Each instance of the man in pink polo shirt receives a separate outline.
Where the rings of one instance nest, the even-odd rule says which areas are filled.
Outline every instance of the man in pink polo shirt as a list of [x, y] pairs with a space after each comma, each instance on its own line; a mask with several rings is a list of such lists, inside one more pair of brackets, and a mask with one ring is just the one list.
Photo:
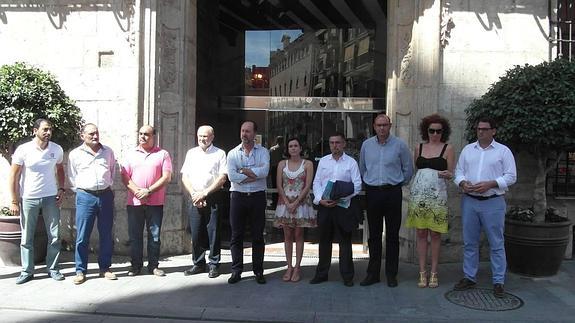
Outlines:
[[171, 181], [172, 165], [169, 153], [155, 145], [155, 131], [153, 127], [146, 125], [140, 128], [138, 135], [139, 145], [133, 150], [129, 152], [122, 166], [122, 180], [128, 189], [127, 204], [129, 238], [131, 253], [131, 266], [128, 272], [128, 276], [135, 276], [140, 274], [143, 264], [143, 230], [145, 225], [148, 233], [147, 251], [148, 255], [148, 273], [158, 276], [165, 276], [164, 271], [158, 268], [161, 243], [160, 236], [167, 182]]

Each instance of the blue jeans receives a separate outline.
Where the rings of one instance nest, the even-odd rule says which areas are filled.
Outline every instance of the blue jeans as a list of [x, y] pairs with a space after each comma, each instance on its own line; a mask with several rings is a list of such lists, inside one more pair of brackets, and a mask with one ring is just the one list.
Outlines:
[[216, 192], [206, 198], [207, 205], [201, 208], [197, 208], [190, 203], [188, 211], [191, 232], [192, 246], [192, 256], [194, 265], [203, 266], [206, 262], [205, 256], [208, 249], [209, 251], [209, 263], [210, 267], [215, 266], [219, 266], [220, 258], [220, 246], [219, 213], [219, 209], [218, 205], [220, 200], [219, 198], [220, 192]]
[[42, 210], [42, 215], [44, 219], [48, 241], [46, 261], [46, 268], [51, 271], [57, 269], [60, 252], [59, 227], [60, 215], [60, 211], [56, 203], [56, 196], [50, 196], [46, 197], [33, 199], [22, 199], [21, 220], [22, 235], [21, 240], [21, 255], [22, 271], [30, 275], [34, 274], [34, 236], [40, 210]]
[[465, 278], [475, 281], [479, 262], [479, 243], [482, 227], [488, 240], [490, 248], [490, 256], [493, 284], [499, 283], [504, 285], [506, 268], [506, 257], [504, 245], [504, 223], [506, 208], [506, 204], [503, 196], [481, 201], [468, 196], [464, 195], [462, 199], [462, 215], [464, 250], [464, 258], [463, 269]]
[[144, 205], [138, 206], [133, 206], [127, 205], [129, 239], [131, 255], [131, 262], [132, 268], [136, 270], [143, 267], [143, 233], [144, 227], [146, 227], [148, 236], [147, 243], [148, 267], [150, 271], [158, 267], [159, 261], [161, 242], [160, 237], [163, 215], [163, 205], [155, 206]]
[[105, 191], [97, 195], [78, 189], [76, 193], [76, 228], [77, 232], [75, 256], [76, 272], [81, 272], [86, 273], [87, 271], [89, 248], [89, 241], [94, 224], [97, 218], [98, 233], [99, 235], [99, 247], [98, 264], [101, 272], [107, 271], [110, 267], [113, 250], [113, 239], [112, 235], [114, 210], [114, 193], [110, 190]]

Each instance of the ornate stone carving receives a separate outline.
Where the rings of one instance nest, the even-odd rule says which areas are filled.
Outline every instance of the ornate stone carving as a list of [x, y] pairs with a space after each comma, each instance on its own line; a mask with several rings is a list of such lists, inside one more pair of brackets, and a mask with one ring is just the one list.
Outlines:
[[136, 40], [136, 28], [133, 27], [134, 25], [136, 7], [135, 0], [122, 0], [120, 6], [120, 11], [127, 23], [126, 29], [124, 30], [126, 34], [125, 38], [129, 45], [131, 52], [135, 54]]
[[411, 32], [406, 32], [400, 41], [401, 42], [400, 47], [400, 54], [402, 58], [401, 62], [400, 71], [400, 78], [402, 82], [406, 85], [411, 85], [414, 77], [412, 68], [413, 62], [412, 64], [413, 56], [413, 46], [411, 40]]
[[442, 5], [441, 10], [440, 33], [440, 44], [443, 49], [449, 43], [450, 33], [451, 30], [455, 25], [451, 16], [450, 7], [450, 2], [446, 2]]
[[[168, 113], [161, 111], [160, 114], [160, 143], [161, 147], [169, 152], [171, 156], [173, 167], [173, 169], [179, 169], [180, 165], [178, 165], [179, 158], [178, 157], [178, 149], [179, 145], [178, 140], [180, 131], [179, 128], [180, 112], [176, 112]], [[177, 183], [177, 181], [172, 181], [172, 184]]]
[[161, 76], [160, 81], [160, 90], [163, 92], [179, 93], [178, 83], [178, 45], [177, 41], [179, 38], [179, 28], [172, 29], [162, 24], [161, 34], [160, 63]]

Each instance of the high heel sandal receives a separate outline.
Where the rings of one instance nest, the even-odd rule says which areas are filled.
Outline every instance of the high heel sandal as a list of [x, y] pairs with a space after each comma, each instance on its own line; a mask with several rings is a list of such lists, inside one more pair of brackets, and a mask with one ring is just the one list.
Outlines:
[[286, 282], [290, 281], [292, 279], [293, 267], [288, 267], [285, 273], [282, 278], [283, 281]]
[[293, 273], [291, 277], [291, 282], [298, 282], [301, 278], [300, 269], [299, 267], [295, 267], [293, 271]]
[[419, 272], [419, 280], [417, 285], [419, 288], [423, 288], [427, 287], [427, 276], [426, 271], [422, 271], [424, 272]]
[[431, 288], [435, 288], [438, 287], [438, 281], [437, 272], [431, 272], [431, 273], [429, 281], [429, 285], [427, 285]]

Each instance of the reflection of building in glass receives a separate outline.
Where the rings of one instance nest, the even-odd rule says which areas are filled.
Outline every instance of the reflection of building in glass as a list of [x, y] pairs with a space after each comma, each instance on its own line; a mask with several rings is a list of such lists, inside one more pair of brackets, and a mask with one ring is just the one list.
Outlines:
[[312, 65], [313, 51], [315, 38], [309, 33], [305, 33], [296, 38], [293, 42], [289, 42], [292, 38], [285, 34], [282, 39], [283, 48], [270, 53], [270, 69], [271, 73], [270, 86], [270, 96], [307, 96], [311, 95], [310, 88], [310, 73]]
[[245, 78], [246, 92], [245, 92], [247, 96], [267, 96], [269, 88], [269, 67], [259, 67], [253, 64], [251, 68], [245, 68]]
[[306, 32], [290, 43], [290, 36], [284, 35], [282, 39], [283, 48], [270, 53], [270, 68], [271, 72], [270, 89], [270, 96], [305, 96], [328, 97], [384, 97], [385, 89], [385, 81], [377, 81], [384, 78], [383, 74], [378, 78], [377, 73], [384, 68], [375, 69], [376, 50], [375, 41], [375, 30], [360, 28], [321, 29], [312, 33]]

